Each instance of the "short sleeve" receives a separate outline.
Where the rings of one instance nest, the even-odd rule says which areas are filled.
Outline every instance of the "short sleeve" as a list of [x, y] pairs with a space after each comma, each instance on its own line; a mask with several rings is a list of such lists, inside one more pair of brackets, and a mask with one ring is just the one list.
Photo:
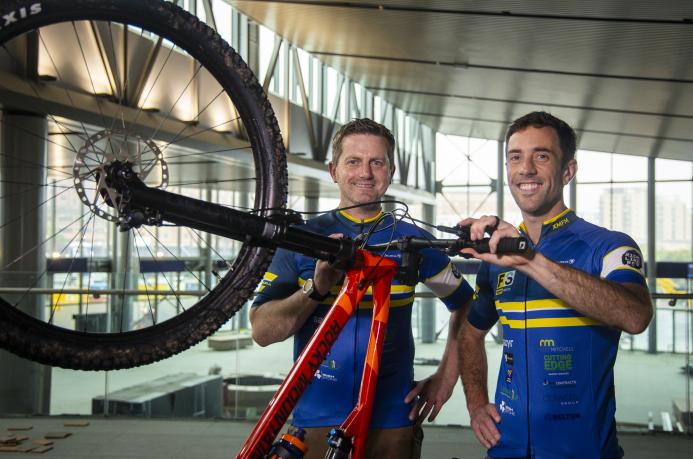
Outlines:
[[270, 300], [281, 299], [286, 297], [298, 290], [298, 273], [295, 261], [295, 253], [282, 249], [278, 249], [274, 256], [270, 265], [262, 280], [257, 290], [257, 295], [251, 307], [256, 307], [261, 305]]
[[622, 283], [633, 283], [646, 285], [644, 271], [644, 263], [642, 254], [638, 246], [630, 237], [625, 234], [617, 232], [611, 232], [609, 239], [606, 243], [602, 244], [596, 260], [599, 264], [599, 277], [612, 281]]
[[494, 294], [489, 282], [489, 272], [490, 266], [483, 261], [477, 274], [476, 283], [476, 287], [474, 293], [474, 300], [468, 316], [468, 321], [476, 328], [480, 330], [489, 330], [498, 320], [498, 315], [495, 307]]
[[422, 250], [423, 262], [419, 273], [420, 279], [446, 306], [451, 311], [459, 309], [467, 303], [473, 294], [472, 288], [463, 277], [459, 270], [443, 252], [433, 249]]

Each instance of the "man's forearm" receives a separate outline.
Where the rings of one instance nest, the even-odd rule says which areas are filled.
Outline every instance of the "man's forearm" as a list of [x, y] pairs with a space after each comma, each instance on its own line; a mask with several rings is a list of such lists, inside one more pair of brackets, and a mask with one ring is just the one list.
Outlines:
[[571, 267], [551, 261], [538, 252], [530, 262], [519, 268], [553, 294], [564, 301], [572, 308], [591, 318], [626, 331], [630, 333], [639, 333], [645, 329], [652, 316], [652, 307], [647, 289], [635, 284], [624, 285], [602, 279]]
[[458, 339], [463, 321], [465, 317], [467, 308], [470, 304], [468, 303], [461, 308], [452, 312], [449, 320], [447, 340], [444, 352], [438, 370], [453, 387], [459, 377]]
[[250, 317], [253, 339], [263, 347], [273, 343], [282, 341], [293, 335], [298, 331], [315, 309], [318, 303], [305, 295], [302, 291], [298, 290], [287, 298], [269, 301], [251, 310]]
[[458, 355], [460, 372], [468, 409], [470, 413], [479, 407], [489, 403], [487, 384], [487, 361], [484, 343], [484, 334], [475, 329], [467, 322], [464, 326], [459, 340]]

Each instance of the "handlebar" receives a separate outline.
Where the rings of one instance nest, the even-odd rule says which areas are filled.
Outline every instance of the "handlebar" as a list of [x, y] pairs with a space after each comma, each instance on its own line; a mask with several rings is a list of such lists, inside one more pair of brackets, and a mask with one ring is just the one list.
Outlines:
[[[460, 255], [460, 250], [466, 248], [471, 248], [475, 250], [479, 253], [489, 253], [489, 238], [473, 241], [469, 239], [460, 238], [448, 239], [429, 239], [418, 237], [404, 237], [389, 243], [373, 244], [367, 245], [365, 248], [370, 251], [378, 252], [390, 248], [405, 251], [417, 250], [425, 248], [434, 248], [445, 251], [449, 256]], [[519, 237], [501, 238], [497, 246], [497, 253], [501, 254], [510, 253], [523, 253], [527, 251], [528, 247], [526, 239]]]
[[[372, 252], [384, 251], [391, 248], [401, 251], [402, 259], [396, 276], [399, 281], [408, 285], [414, 285], [418, 279], [418, 272], [422, 256], [419, 249], [432, 248], [442, 250], [450, 256], [459, 255], [469, 259], [467, 254], [460, 254], [460, 249], [471, 248], [480, 253], [489, 253], [489, 238], [474, 241], [469, 238], [469, 227], [462, 227], [456, 232], [460, 237], [452, 239], [432, 239], [410, 236], [401, 238], [387, 243], [365, 245], [365, 249]], [[509, 238], [501, 238], [497, 246], [497, 253], [522, 253], [528, 250], [527, 240], [521, 237], [513, 237]]]

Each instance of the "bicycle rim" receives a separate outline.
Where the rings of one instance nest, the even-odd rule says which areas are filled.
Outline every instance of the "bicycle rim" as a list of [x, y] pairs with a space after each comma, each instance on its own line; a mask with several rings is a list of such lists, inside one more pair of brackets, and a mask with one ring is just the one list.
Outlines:
[[[286, 204], [286, 161], [281, 136], [270, 104], [249, 68], [218, 34], [190, 14], [170, 3], [132, 0], [49, 0], [3, 2], [0, 11], [10, 21], [0, 29], [0, 101], [4, 111], [2, 130], [18, 132], [0, 150], [0, 227], [6, 241], [0, 262], [0, 346], [21, 356], [51, 365], [83, 370], [128, 368], [160, 360], [196, 344], [223, 325], [249, 298], [272, 257], [272, 249], [236, 244], [187, 228], [146, 226], [118, 232], [115, 191], [103, 183], [103, 166], [113, 161], [128, 161], [146, 185], [233, 206], [232, 198], [255, 193], [249, 205], [262, 215]], [[45, 153], [21, 144], [47, 144]]]

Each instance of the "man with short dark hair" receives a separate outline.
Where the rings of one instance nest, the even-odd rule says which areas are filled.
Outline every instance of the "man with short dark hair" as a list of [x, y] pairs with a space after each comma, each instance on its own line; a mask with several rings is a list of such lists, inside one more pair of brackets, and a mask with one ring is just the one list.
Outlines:
[[[506, 138], [507, 183], [524, 219], [519, 230], [494, 216], [463, 220], [460, 224], [471, 224], [471, 236], [475, 241], [491, 230], [490, 253], [480, 254], [469, 248], [462, 251], [483, 261], [478, 273], [475, 299], [459, 338], [460, 369], [473, 431], [491, 458], [620, 458], [623, 454], [616, 437], [613, 371], [621, 331], [640, 333], [646, 328], [652, 316], [652, 305], [644, 279], [642, 255], [636, 243], [627, 235], [602, 228], [582, 220], [563, 203], [563, 189], [577, 172], [575, 132], [565, 122], [545, 112], [533, 112], [518, 119], [510, 126]], [[489, 403], [487, 388], [487, 364], [484, 345], [485, 334], [499, 320], [503, 327], [503, 352], [494, 403]], [[529, 240], [532, 249], [527, 254], [495, 254], [499, 238], [520, 236]]]
[[[414, 344], [411, 323], [415, 286], [393, 282], [388, 324], [381, 359], [375, 401], [366, 448], [366, 457], [389, 458], [416, 458], [420, 457], [421, 423], [428, 415], [429, 421], [434, 419], [444, 403], [448, 400], [459, 377], [455, 339], [473, 291], [445, 255], [437, 250], [425, 249], [418, 280], [425, 283], [451, 310], [448, 338], [440, 365], [432, 376], [417, 383], [413, 381]], [[353, 237], [368, 232], [372, 225], [379, 225], [368, 241], [375, 244], [406, 236], [433, 237], [413, 225], [383, 214], [379, 201], [385, 194], [394, 174], [394, 139], [387, 127], [368, 119], [359, 119], [346, 124], [335, 135], [333, 141], [333, 159], [329, 164], [329, 171], [340, 192], [339, 209], [310, 220], [303, 226], [307, 230], [336, 237], [344, 236]], [[340, 288], [339, 283], [343, 273], [329, 267], [327, 263], [283, 250], [278, 250], [262, 282], [250, 315], [254, 340], [263, 346], [294, 336], [294, 357], [298, 356], [327, 312]], [[351, 411], [357, 399], [369, 334], [372, 312], [370, 289], [346, 325], [294, 410], [292, 424], [306, 430], [306, 441], [311, 448], [305, 458], [323, 458], [327, 447], [326, 436], [330, 428], [339, 426]], [[397, 260], [401, 253], [391, 249], [385, 255]]]

